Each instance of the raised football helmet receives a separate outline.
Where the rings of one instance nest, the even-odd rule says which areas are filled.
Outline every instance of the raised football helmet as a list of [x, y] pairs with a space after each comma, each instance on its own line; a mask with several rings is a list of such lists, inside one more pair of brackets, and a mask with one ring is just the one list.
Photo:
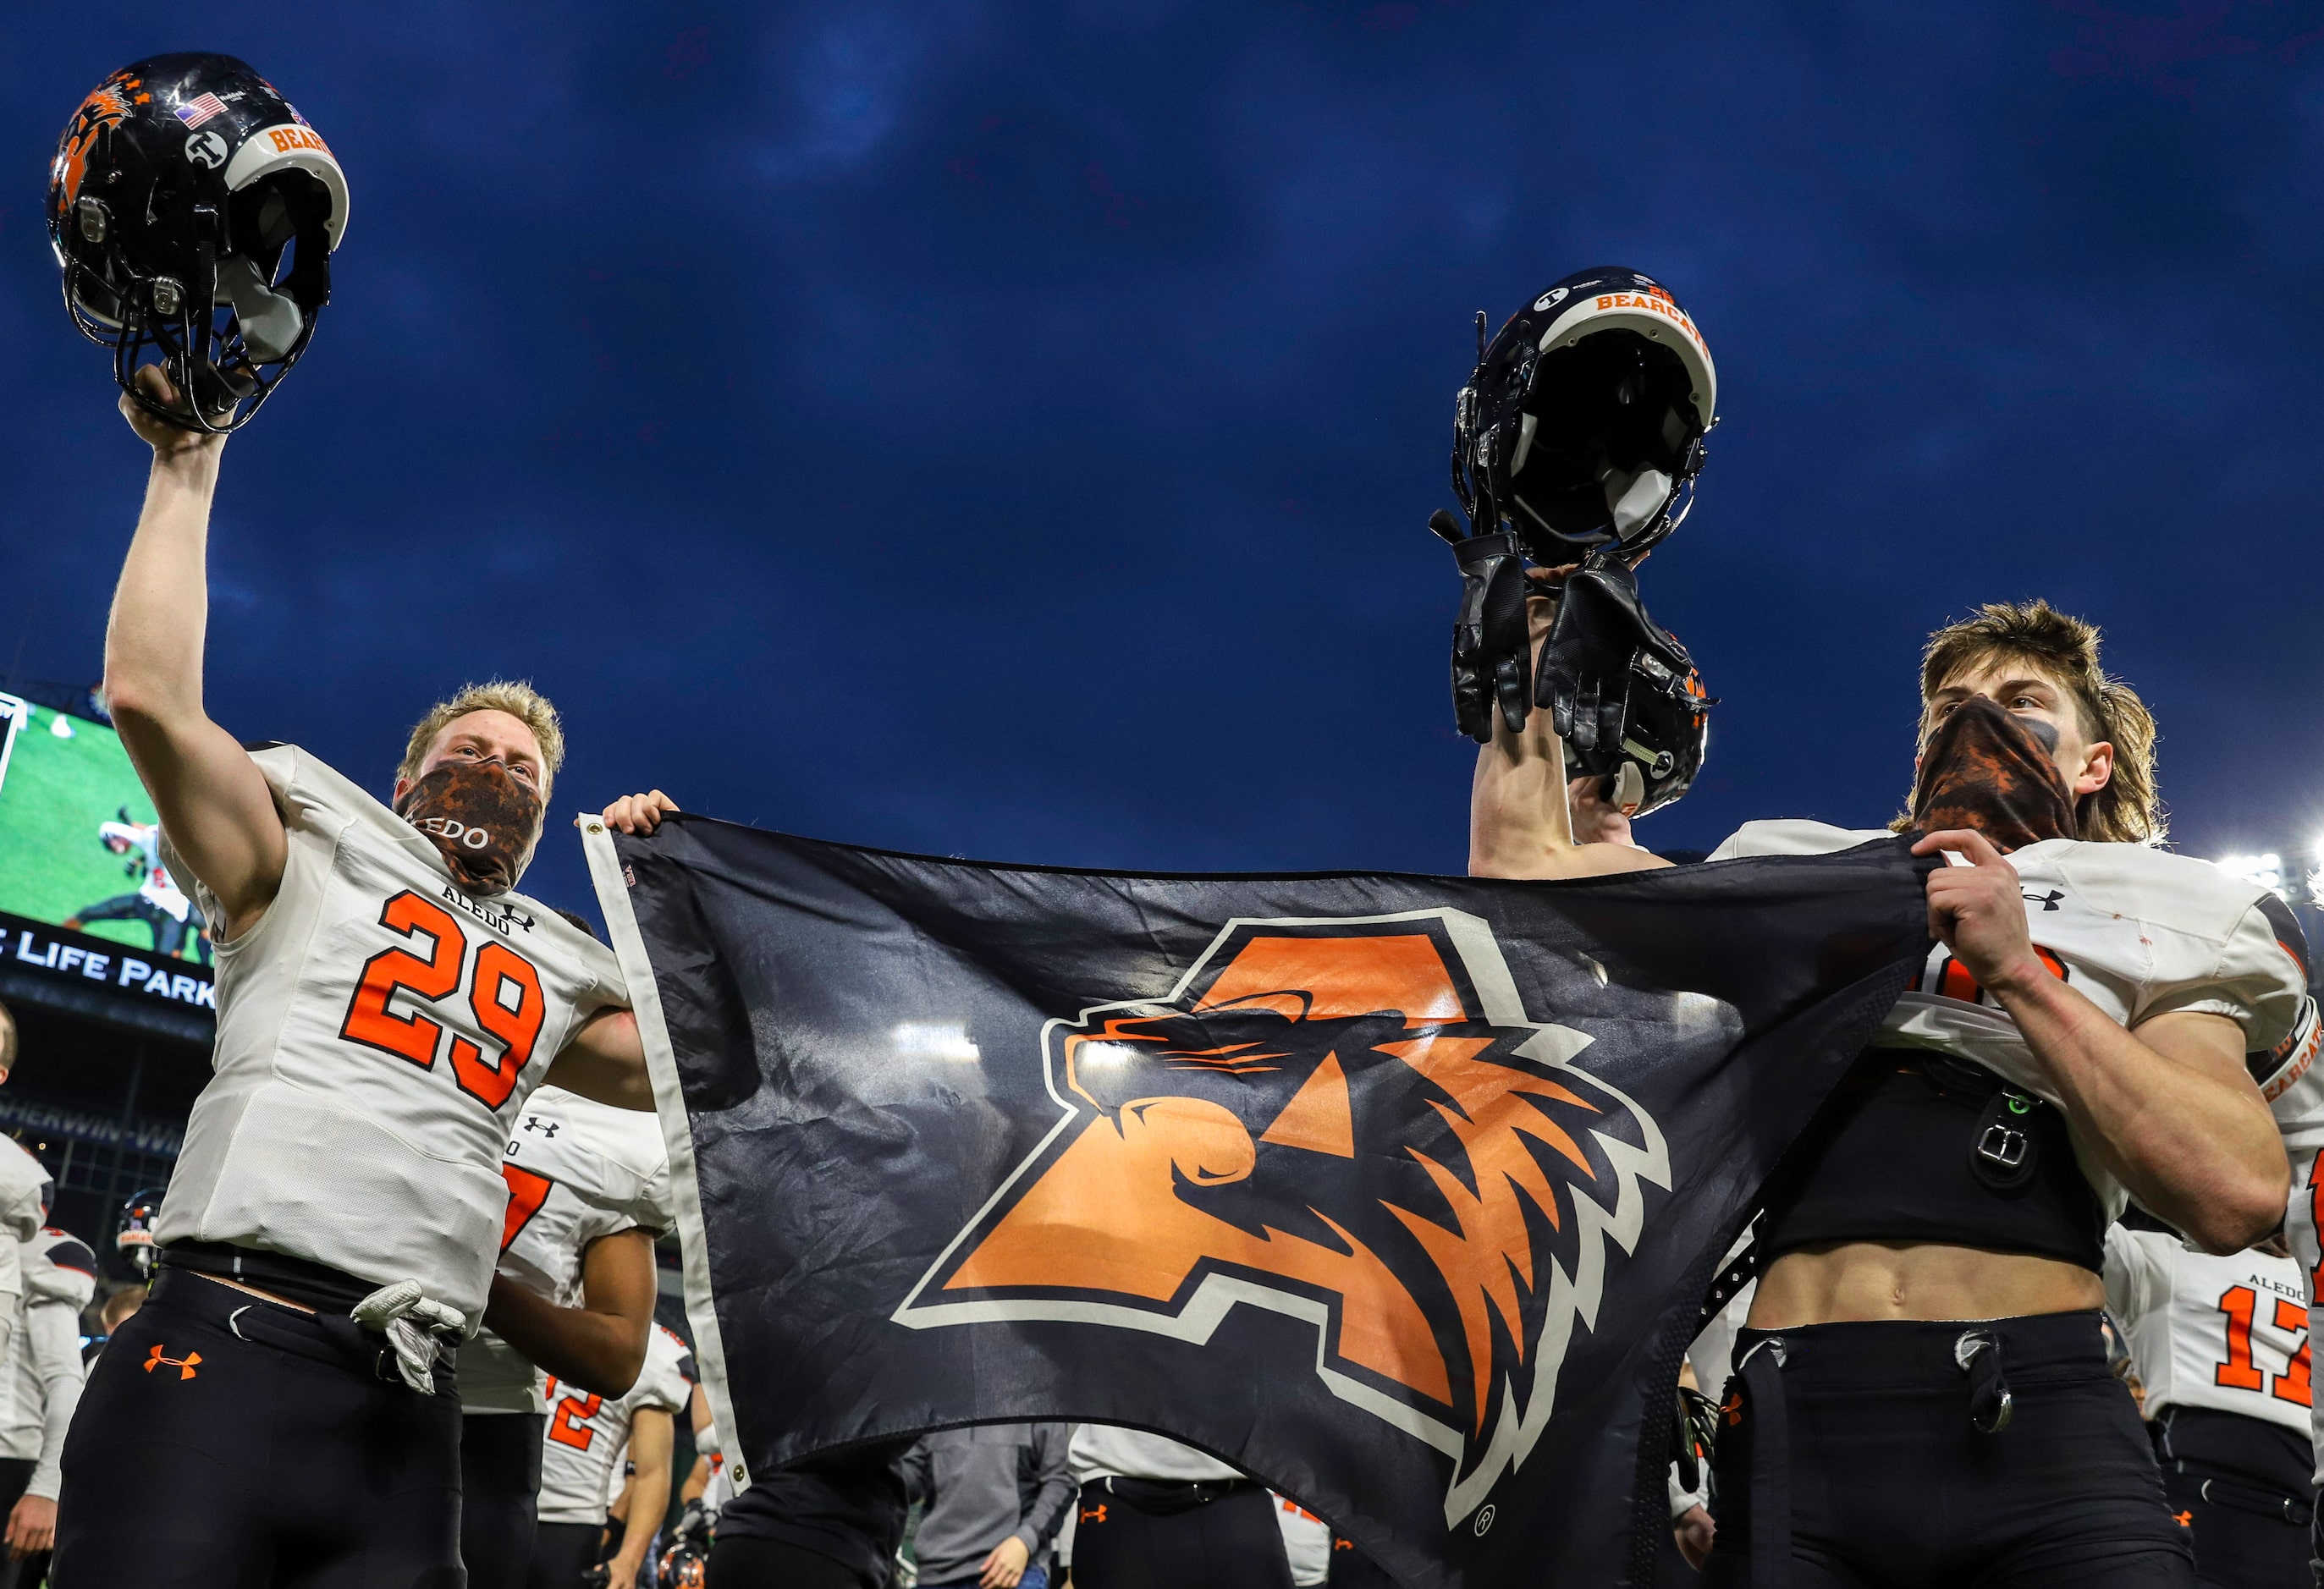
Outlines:
[[1569, 275], [1528, 301], [1484, 344], [1481, 312], [1478, 363], [1458, 397], [1451, 475], [1473, 536], [1509, 531], [1534, 562], [1550, 566], [1577, 562], [1592, 551], [1612, 548], [1633, 565], [1685, 517], [1716, 413], [1716, 371], [1701, 332], [1666, 288], [1631, 269], [1604, 265]]
[[153, 1232], [166, 1189], [151, 1187], [134, 1193], [123, 1205], [119, 1216], [121, 1223], [115, 1237], [116, 1248], [135, 1270], [141, 1280], [151, 1281], [157, 1263], [157, 1251]]
[[[348, 206], [346, 179], [328, 146], [272, 86], [241, 60], [214, 53], [152, 56], [110, 76], [86, 97], [67, 124], [52, 163], [46, 214], [69, 311], [82, 334], [114, 349], [115, 380], [141, 406], [180, 426], [225, 433], [249, 420], [305, 349], [329, 294], [329, 256], [345, 233]], [[191, 410], [163, 409], [132, 383], [137, 368], [158, 362]]]

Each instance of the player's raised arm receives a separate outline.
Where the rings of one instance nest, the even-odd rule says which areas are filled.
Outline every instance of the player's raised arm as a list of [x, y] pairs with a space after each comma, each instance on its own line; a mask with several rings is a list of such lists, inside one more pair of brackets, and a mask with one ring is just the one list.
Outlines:
[[[1471, 876], [1516, 878], [1572, 877], [1665, 867], [1671, 863], [1627, 841], [1628, 820], [1601, 800], [1581, 803], [1593, 816], [1592, 831], [1577, 835], [1563, 743], [1554, 730], [1552, 712], [1537, 708], [1527, 713], [1523, 729], [1512, 730], [1501, 712], [1492, 712], [1492, 740], [1480, 747], [1472, 781], [1469, 870]], [[1549, 629], [1554, 605], [1537, 595], [1528, 602], [1532, 648], [1537, 654]], [[1618, 832], [1605, 831], [1618, 822]]]
[[[235, 740], [205, 714], [202, 674], [207, 620], [206, 546], [224, 436], [179, 428], [148, 412], [124, 395], [120, 404], [134, 431], [154, 449], [144, 503], [115, 593], [107, 630], [105, 694], [116, 728], [179, 856], [224, 905], [219, 938], [236, 939], [263, 912], [279, 887], [288, 848], [283, 824], [263, 775]], [[150, 395], [167, 405], [180, 400], [159, 368], [148, 367], [136, 377]]]

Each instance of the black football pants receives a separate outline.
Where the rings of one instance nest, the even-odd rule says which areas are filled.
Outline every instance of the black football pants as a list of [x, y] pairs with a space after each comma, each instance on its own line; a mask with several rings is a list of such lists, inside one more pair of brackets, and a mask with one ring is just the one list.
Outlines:
[[545, 1418], [538, 1414], [464, 1414], [460, 1451], [462, 1484], [461, 1550], [470, 1589], [523, 1589], [534, 1540]]
[[93, 1369], [64, 1447], [57, 1552], [51, 1576], [56, 1589], [458, 1589], [460, 1411], [448, 1365], [438, 1368], [437, 1394], [423, 1395], [378, 1373], [383, 1337], [343, 1317], [309, 1316], [184, 1271], [164, 1270], [143, 1307], [112, 1338]]
[[1179, 1504], [1171, 1493], [1217, 1491], [1221, 1486], [1171, 1485], [1131, 1479], [1094, 1479], [1082, 1487], [1070, 1577], [1076, 1589], [1291, 1589], [1290, 1573], [1272, 1495], [1263, 1487], [1250, 1483], [1191, 1505]]
[[[584, 1575], [601, 1561], [606, 1529], [601, 1525], [561, 1523], [539, 1524], [525, 1583], [527, 1589], [582, 1589]], [[611, 1585], [609, 1589], [626, 1589], [625, 1585]]]
[[[1790, 1548], [1783, 1575], [1790, 1589], [2189, 1589], [2196, 1581], [2186, 1535], [2168, 1510], [2154, 1457], [2126, 1388], [2107, 1370], [2097, 1313], [2081, 1311], [1971, 1324], [1880, 1321], [1738, 1334], [1738, 1375], [1723, 1398], [1717, 1450], [1717, 1536], [1703, 1579], [1715, 1589], [1766, 1589], [1751, 1568], [1756, 1506], [1788, 1492]], [[1957, 1343], [1970, 1329], [1987, 1331], [1999, 1345], [1999, 1372], [2012, 1396], [2009, 1422], [1983, 1434], [1971, 1422], [1973, 1379], [1957, 1360]], [[1753, 1469], [1781, 1443], [1789, 1460]]]

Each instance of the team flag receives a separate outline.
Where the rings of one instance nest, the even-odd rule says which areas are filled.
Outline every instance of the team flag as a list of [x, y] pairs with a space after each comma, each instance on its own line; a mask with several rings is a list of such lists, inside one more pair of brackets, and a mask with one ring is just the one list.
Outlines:
[[673, 1155], [691, 1320], [737, 1480], [823, 1450], [973, 1421], [1086, 1420], [1161, 1431], [1213, 1453], [1296, 1499], [1414, 1589], [1648, 1583], [1663, 1530], [1674, 1382], [1704, 1294], [1769, 1168], [1816, 1110], [1929, 951], [1921, 873], [1900, 840], [1823, 857], [1750, 859], [1554, 884], [1376, 874], [1151, 877], [948, 860], [844, 847], [678, 815], [650, 839], [619, 838], [585, 819], [593, 876], [632, 988]]

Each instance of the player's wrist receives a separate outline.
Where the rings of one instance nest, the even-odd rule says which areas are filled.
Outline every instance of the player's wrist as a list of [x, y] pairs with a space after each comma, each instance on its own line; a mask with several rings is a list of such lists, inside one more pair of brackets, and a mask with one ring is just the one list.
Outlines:
[[2052, 990], [2062, 986], [2057, 978], [2029, 947], [2021, 954], [2012, 955], [1989, 975], [1978, 978], [1982, 986], [2006, 1006], [2036, 1002]]

